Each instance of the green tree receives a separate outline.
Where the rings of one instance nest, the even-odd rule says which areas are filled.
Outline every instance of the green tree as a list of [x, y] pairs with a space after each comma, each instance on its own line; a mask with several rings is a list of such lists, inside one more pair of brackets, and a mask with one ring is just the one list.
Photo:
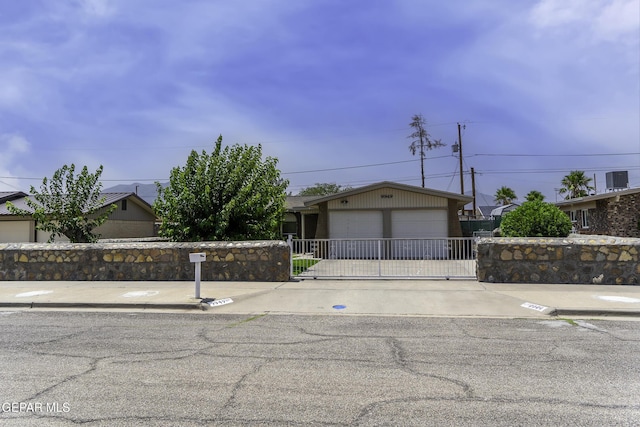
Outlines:
[[525, 202], [514, 210], [505, 214], [500, 224], [500, 229], [503, 236], [508, 237], [565, 237], [569, 235], [572, 225], [569, 217], [557, 207], [555, 205], [538, 200]]
[[329, 195], [344, 191], [350, 190], [353, 188], [349, 186], [343, 186], [333, 183], [317, 183], [313, 186], [307, 187], [301, 190], [298, 194], [300, 196], [322, 196]]
[[280, 177], [280, 172], [276, 167], [278, 159], [267, 157], [263, 162], [261, 146], [234, 145], [222, 148], [222, 135], [216, 141], [213, 151], [209, 154], [204, 150], [199, 155], [195, 150], [191, 152], [184, 167], [172, 168], [169, 185], [165, 188], [157, 182], [158, 197], [153, 205], [157, 215], [163, 220], [158, 234], [174, 241], [248, 240], [273, 239], [278, 237], [280, 226], [284, 215], [287, 181]]
[[446, 145], [439, 140], [432, 139], [426, 128], [426, 121], [421, 114], [417, 114], [412, 117], [412, 122], [408, 125], [415, 130], [407, 137], [412, 139], [412, 143], [409, 145], [409, 149], [414, 156], [419, 152], [421, 164], [421, 172], [422, 186], [424, 189], [425, 185], [424, 160], [426, 156], [425, 150], [431, 150]]
[[92, 233], [93, 229], [103, 224], [117, 207], [115, 203], [105, 208], [104, 204], [107, 198], [100, 196], [102, 185], [99, 180], [103, 170], [102, 164], [94, 174], [89, 173], [86, 165], [76, 178], [75, 174], [75, 164], [65, 165], [56, 171], [51, 179], [44, 178], [39, 193], [32, 185], [30, 191], [34, 200], [27, 198], [26, 203], [30, 210], [19, 209], [7, 201], [7, 208], [14, 215], [30, 216], [35, 220], [37, 229], [50, 232], [49, 242], [53, 242], [57, 236], [66, 236], [72, 243], [83, 243], [96, 242], [100, 235]]
[[533, 201], [535, 200], [544, 201], [545, 197], [540, 191], [535, 190], [531, 190], [526, 196], [526, 201]]
[[570, 199], [587, 196], [588, 196], [590, 191], [595, 189], [589, 184], [593, 179], [586, 176], [584, 171], [575, 170], [571, 172], [562, 179], [561, 184], [562, 186], [559, 191], [560, 194], [567, 194], [564, 199]]
[[510, 187], [503, 186], [497, 190], [494, 196], [494, 201], [503, 205], [510, 205], [517, 197], [515, 193]]

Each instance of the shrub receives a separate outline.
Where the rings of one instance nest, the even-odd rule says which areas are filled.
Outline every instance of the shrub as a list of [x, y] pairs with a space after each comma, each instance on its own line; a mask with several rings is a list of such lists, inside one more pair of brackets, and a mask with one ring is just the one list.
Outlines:
[[502, 235], [506, 237], [565, 237], [569, 235], [572, 227], [571, 221], [567, 215], [554, 205], [537, 200], [526, 202], [514, 210], [505, 214], [500, 225]]

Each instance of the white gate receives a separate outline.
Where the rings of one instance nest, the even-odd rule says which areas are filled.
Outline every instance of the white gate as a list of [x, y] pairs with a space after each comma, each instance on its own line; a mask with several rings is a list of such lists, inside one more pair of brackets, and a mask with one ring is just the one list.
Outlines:
[[475, 239], [469, 238], [391, 239], [289, 239], [292, 255], [291, 271], [292, 277], [335, 278], [443, 278], [476, 279]]

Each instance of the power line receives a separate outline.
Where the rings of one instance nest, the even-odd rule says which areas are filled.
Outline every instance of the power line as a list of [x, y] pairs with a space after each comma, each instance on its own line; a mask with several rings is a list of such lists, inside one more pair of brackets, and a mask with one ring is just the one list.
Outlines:
[[496, 154], [480, 153], [468, 155], [466, 157], [479, 157], [483, 156], [494, 157], [593, 157], [616, 156], [640, 155], [640, 151], [639, 153], [604, 153], [576, 154], [504, 154], [494, 153]]

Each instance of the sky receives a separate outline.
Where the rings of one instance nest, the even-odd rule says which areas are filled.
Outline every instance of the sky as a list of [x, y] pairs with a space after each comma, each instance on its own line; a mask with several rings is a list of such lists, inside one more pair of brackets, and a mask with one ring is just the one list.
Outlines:
[[210, 151], [220, 134], [224, 144], [262, 145], [263, 156], [275, 157], [292, 194], [320, 182], [357, 187], [385, 180], [421, 186], [420, 159], [409, 151], [412, 116], [422, 114], [431, 137], [447, 145], [427, 152], [425, 163], [426, 188], [460, 193], [459, 156], [451, 150], [461, 129], [464, 190], [470, 192], [473, 167], [476, 192], [493, 195], [503, 185], [513, 189], [521, 202], [530, 190], [541, 191], [551, 203], [564, 197], [558, 194], [562, 177], [577, 169], [594, 178], [598, 193], [605, 191], [605, 172], [628, 171], [630, 187], [640, 187], [640, 0], [244, 0], [238, 3], [225, 0], [0, 0], [0, 191], [30, 191], [66, 163], [94, 170], [103, 165], [103, 188], [120, 184], [166, 182], [173, 167], [184, 166], [191, 150]]

